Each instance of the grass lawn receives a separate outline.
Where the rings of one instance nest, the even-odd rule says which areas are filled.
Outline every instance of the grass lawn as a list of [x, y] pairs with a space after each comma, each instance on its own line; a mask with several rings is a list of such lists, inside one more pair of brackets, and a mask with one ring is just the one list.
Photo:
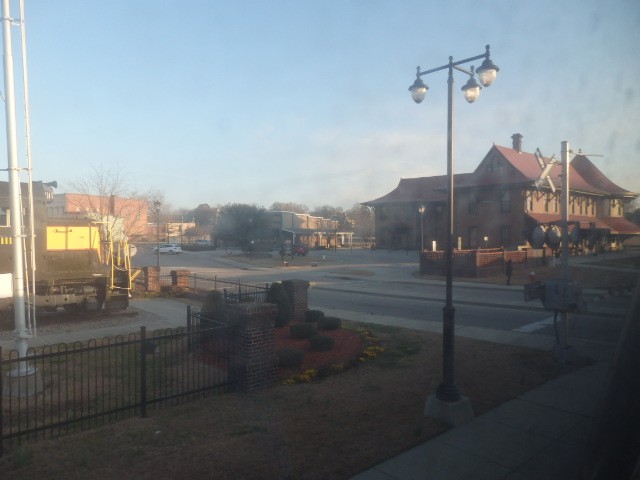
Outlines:
[[[53, 440], [19, 446], [0, 459], [0, 470], [6, 479], [119, 479], [130, 478], [179, 479], [183, 478], [250, 479], [345, 479], [443, 432], [447, 426], [422, 414], [427, 396], [434, 392], [441, 380], [441, 335], [378, 325], [366, 325], [343, 322], [344, 328], [369, 330], [384, 346], [383, 354], [343, 373], [309, 383], [290, 385], [279, 384], [267, 390], [249, 394], [233, 393], [175, 407], [152, 411], [147, 419], [134, 419]], [[459, 388], [470, 400], [476, 414], [481, 414], [552, 378], [589, 363], [587, 359], [577, 359], [573, 365], [561, 367], [554, 363], [549, 352], [507, 346], [462, 338], [456, 338], [456, 377]]]

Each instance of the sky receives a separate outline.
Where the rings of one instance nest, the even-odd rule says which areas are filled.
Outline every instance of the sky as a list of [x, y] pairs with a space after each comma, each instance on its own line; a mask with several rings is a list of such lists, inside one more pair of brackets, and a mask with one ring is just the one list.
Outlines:
[[[60, 193], [100, 168], [114, 168], [125, 173], [129, 189], [140, 193], [161, 192], [164, 203], [176, 209], [241, 202], [267, 207], [276, 202], [295, 202], [312, 208], [323, 205], [348, 207], [387, 194], [404, 178], [446, 174], [447, 80], [446, 70], [421, 77], [431, 88], [422, 104], [413, 103], [407, 88], [413, 83], [417, 66], [424, 70], [485, 53], [485, 44], [491, 44], [491, 58], [500, 69], [497, 79], [472, 105], [465, 101], [460, 90], [469, 77], [456, 71], [454, 89], [454, 169], [456, 173], [472, 172], [494, 143], [510, 147], [512, 133], [522, 133], [524, 151], [560, 156], [561, 141], [568, 141], [572, 149], [603, 156], [591, 159], [616, 185], [640, 193], [640, 56], [640, 3], [636, 0], [443, 1], [417, 0], [244, 0], [192, 0], [184, 2], [156, 0], [25, 0], [25, 8], [33, 179], [58, 182]], [[12, 30], [17, 83], [22, 84], [18, 28]], [[20, 164], [25, 166], [23, 128], [19, 125]], [[12, 17], [19, 17], [18, 1], [11, 0]], [[22, 124], [22, 98], [18, 98], [18, 124]], [[2, 152], [6, 152], [5, 136], [1, 138]]]

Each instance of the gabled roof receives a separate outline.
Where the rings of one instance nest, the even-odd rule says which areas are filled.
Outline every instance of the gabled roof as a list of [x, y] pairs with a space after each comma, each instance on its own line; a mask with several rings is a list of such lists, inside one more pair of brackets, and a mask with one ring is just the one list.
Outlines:
[[[613, 183], [584, 155], [578, 155], [571, 162], [569, 168], [569, 185], [571, 191], [634, 198], [637, 194], [624, 189]], [[519, 172], [521, 176], [511, 172], [511, 167], [505, 170], [511, 174], [505, 180], [514, 179], [510, 182], [502, 182], [500, 176], [495, 171], [490, 173], [495, 175], [495, 180], [488, 184], [518, 183], [519, 178], [526, 182], [534, 182], [539, 178], [541, 171], [538, 161], [533, 154], [519, 151], [506, 147], [494, 145], [474, 173], [480, 178], [487, 177], [486, 168], [482, 168], [488, 158], [495, 157], [492, 153], [494, 151], [499, 153], [509, 165]], [[557, 189], [562, 187], [562, 167], [559, 162], [550, 170], [549, 175]], [[545, 158], [545, 162], [549, 162], [549, 158]]]
[[[405, 179], [401, 179], [397, 187], [387, 194], [374, 200], [362, 203], [371, 206], [386, 204], [396, 204], [446, 201], [447, 175], [442, 176], [422, 177]], [[461, 183], [465, 183], [471, 174], [454, 174], [454, 184]]]
[[[454, 174], [454, 184], [456, 189], [503, 186], [531, 188], [540, 176], [541, 168], [536, 157], [532, 154], [494, 144], [473, 173]], [[371, 206], [386, 204], [417, 203], [428, 201], [446, 201], [446, 175], [403, 179], [393, 191], [377, 199], [362, 203]], [[584, 155], [578, 155], [570, 162], [569, 179], [571, 191], [622, 198], [634, 198], [639, 195], [622, 188], [612, 182]], [[561, 189], [562, 167], [558, 162], [549, 172], [549, 176], [555, 187]], [[545, 158], [547, 164], [551, 159]]]

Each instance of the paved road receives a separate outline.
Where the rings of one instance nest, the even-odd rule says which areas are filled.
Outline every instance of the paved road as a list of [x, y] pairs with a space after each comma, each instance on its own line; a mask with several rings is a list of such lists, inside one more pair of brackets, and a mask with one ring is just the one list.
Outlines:
[[[356, 314], [361, 319], [376, 317], [392, 317], [411, 320], [417, 329], [441, 321], [445, 295], [443, 281], [417, 278], [414, 273], [418, 270], [417, 252], [343, 249], [337, 252], [311, 251], [307, 259], [294, 258], [288, 266], [264, 267], [240, 263], [230, 257], [222, 250], [198, 252], [186, 252], [181, 255], [161, 255], [162, 269], [184, 268], [230, 280], [263, 283], [297, 278], [310, 281], [311, 286], [309, 299], [310, 307]], [[454, 286], [454, 305], [456, 309], [456, 324], [458, 328], [475, 327], [491, 328], [498, 331], [555, 336], [553, 313], [545, 311], [540, 302], [525, 302], [522, 287], [456, 282]], [[622, 296], [591, 302], [589, 314], [570, 316], [570, 338], [614, 344], [618, 339], [622, 323], [622, 316], [628, 307], [629, 296]], [[149, 246], [134, 258], [138, 265], [155, 264], [156, 258]], [[582, 259], [571, 259], [576, 262]]]

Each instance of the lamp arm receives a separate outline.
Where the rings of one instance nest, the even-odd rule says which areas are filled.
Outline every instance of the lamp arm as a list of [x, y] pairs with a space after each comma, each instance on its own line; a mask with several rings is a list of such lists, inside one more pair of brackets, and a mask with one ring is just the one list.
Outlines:
[[447, 69], [451, 67], [455, 68], [470, 75], [470, 72], [458, 67], [458, 66], [463, 64], [481, 59], [487, 58], [488, 54], [486, 51], [484, 54], [479, 55], [454, 62], [451, 62], [436, 68], [430, 69], [425, 71], [419, 72], [415, 75], [418, 77], [439, 71]]

